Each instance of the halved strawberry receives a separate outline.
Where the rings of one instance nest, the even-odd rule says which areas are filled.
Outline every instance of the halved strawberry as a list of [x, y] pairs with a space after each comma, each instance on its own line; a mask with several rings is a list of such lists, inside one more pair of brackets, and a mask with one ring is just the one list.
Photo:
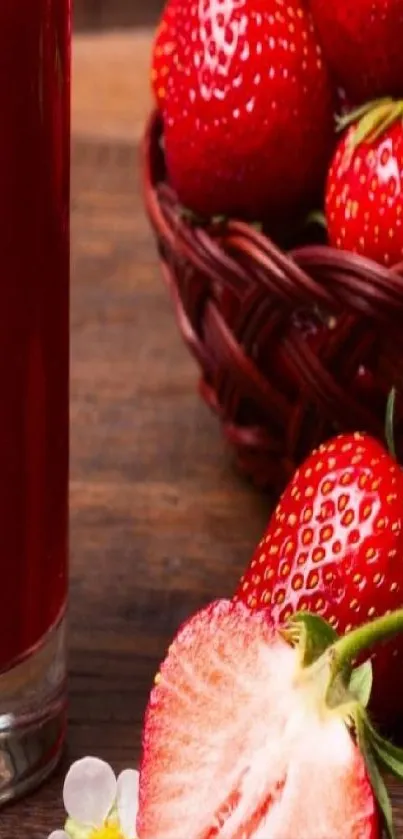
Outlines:
[[[400, 607], [403, 602], [403, 472], [381, 444], [366, 434], [356, 433], [352, 435], [342, 435], [324, 444], [305, 461], [287, 488], [252, 559], [238, 587], [235, 598], [244, 602], [252, 609], [269, 609], [276, 624], [282, 624], [294, 611], [307, 610], [321, 615], [340, 632], [345, 632], [373, 617]], [[402, 685], [403, 637], [379, 647], [374, 656], [375, 683], [372, 704], [377, 717], [384, 724], [394, 723], [403, 713]]]
[[[137, 834], [142, 839], [297, 839], [379, 839], [377, 810], [363, 757], [344, 720], [344, 706], [330, 709], [325, 702], [332, 689], [334, 673], [329, 670], [330, 663], [344, 658], [340, 644], [305, 668], [302, 663], [303, 644], [295, 648], [275, 632], [266, 613], [251, 613], [243, 604], [220, 601], [196, 614], [179, 632], [156, 679], [146, 715], [140, 781], [140, 799]], [[363, 719], [362, 709], [356, 713], [356, 720]]]

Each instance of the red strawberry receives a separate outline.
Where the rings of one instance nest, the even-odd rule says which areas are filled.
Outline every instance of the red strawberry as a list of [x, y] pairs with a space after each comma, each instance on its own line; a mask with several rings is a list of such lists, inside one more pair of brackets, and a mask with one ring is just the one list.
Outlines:
[[387, 266], [396, 264], [403, 259], [403, 104], [390, 101], [377, 106], [351, 127], [341, 139], [329, 171], [326, 192], [326, 214], [330, 242], [336, 247], [361, 254]]
[[338, 80], [345, 88], [350, 98], [357, 103], [382, 95], [403, 95], [403, 9], [401, 0], [317, 0], [308, 0], [326, 57]]
[[167, 80], [175, 51], [175, 20], [177, 0], [169, 0], [165, 7], [163, 14], [155, 34], [152, 50], [151, 82], [157, 104], [162, 108], [165, 100], [166, 94]]
[[170, 67], [164, 112], [166, 158], [171, 181], [182, 203], [195, 212], [207, 216], [219, 214], [240, 215], [254, 218], [289, 212], [306, 203], [323, 183], [333, 144], [333, 93], [309, 15], [298, 0], [229, 0], [224, 5], [211, 0], [195, 3], [191, 0], [186, 0], [177, 7], [175, 60]]
[[[352, 436], [343, 435], [321, 446], [296, 473], [281, 500], [238, 588], [234, 599], [243, 601], [253, 609], [270, 609], [273, 620], [279, 625], [295, 611], [308, 610], [323, 616], [340, 632], [359, 625], [369, 618], [399, 607], [403, 602], [403, 472], [378, 442], [366, 435], [357, 433]], [[396, 721], [403, 711], [402, 684], [403, 638], [387, 644], [375, 653], [373, 709], [378, 718], [385, 722]]]
[[[379, 737], [370, 726], [363, 705], [367, 699], [367, 690], [362, 690], [362, 675], [345, 686], [346, 665], [355, 651], [385, 634], [373, 625], [335, 642], [327, 636], [330, 629], [310, 616], [291, 625], [287, 639], [274, 631], [266, 613], [251, 613], [243, 604], [218, 601], [196, 615], [180, 630], [157, 677], [146, 714], [143, 738], [137, 835], [144, 839], [177, 839], [183, 837], [201, 839], [380, 839], [380, 830], [375, 803], [366, 767], [367, 760], [374, 792], [379, 796], [376, 755], [387, 765], [401, 763], [402, 755]], [[390, 618], [389, 625], [402, 626], [403, 612]]]

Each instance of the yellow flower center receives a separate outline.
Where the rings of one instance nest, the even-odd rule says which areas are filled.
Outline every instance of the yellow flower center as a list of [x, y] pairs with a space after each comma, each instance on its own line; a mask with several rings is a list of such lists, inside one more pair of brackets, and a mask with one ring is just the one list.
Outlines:
[[107, 824], [101, 828], [97, 828], [90, 833], [89, 839], [124, 839], [124, 838], [118, 825], [110, 823], [111, 824]]

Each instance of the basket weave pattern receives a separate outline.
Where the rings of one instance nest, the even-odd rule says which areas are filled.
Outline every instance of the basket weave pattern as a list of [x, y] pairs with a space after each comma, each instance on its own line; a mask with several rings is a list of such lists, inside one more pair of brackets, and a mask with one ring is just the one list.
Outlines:
[[[180, 331], [201, 368], [200, 393], [220, 418], [226, 438], [234, 447], [239, 465], [260, 486], [279, 492], [300, 462], [316, 444], [338, 432], [359, 429], [383, 438], [385, 403], [390, 388], [403, 386], [403, 263], [389, 270], [369, 260], [322, 245], [307, 245], [286, 253], [252, 226], [238, 221], [196, 226], [183, 212], [171, 187], [167, 184], [161, 140], [162, 130], [160, 117], [153, 113], [147, 129], [144, 146], [144, 183], [146, 207], [155, 233], [163, 275], [172, 296]], [[402, 454], [403, 430], [397, 401], [396, 430], [398, 452]]]

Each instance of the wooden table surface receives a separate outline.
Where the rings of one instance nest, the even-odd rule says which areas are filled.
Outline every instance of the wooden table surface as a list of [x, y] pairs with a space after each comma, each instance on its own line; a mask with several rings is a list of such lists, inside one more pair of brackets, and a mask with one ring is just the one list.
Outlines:
[[[42, 839], [62, 823], [61, 783], [70, 761], [91, 753], [109, 760], [116, 771], [137, 764], [143, 711], [157, 665], [180, 621], [211, 598], [230, 595], [268, 516], [269, 501], [255, 492], [235, 471], [216, 422], [196, 396], [197, 370], [178, 337], [169, 301], [159, 275], [152, 237], [143, 211], [138, 174], [139, 139], [149, 105], [147, 75], [150, 34], [136, 31], [130, 34], [76, 38], [74, 54], [72, 238], [71, 505], [70, 712], [67, 751], [57, 774], [34, 795], [0, 812], [0, 837]], [[393, 789], [398, 838], [403, 839], [403, 787]]]

